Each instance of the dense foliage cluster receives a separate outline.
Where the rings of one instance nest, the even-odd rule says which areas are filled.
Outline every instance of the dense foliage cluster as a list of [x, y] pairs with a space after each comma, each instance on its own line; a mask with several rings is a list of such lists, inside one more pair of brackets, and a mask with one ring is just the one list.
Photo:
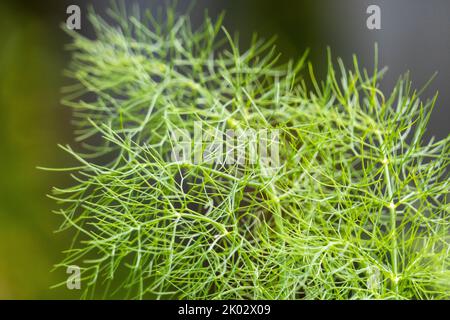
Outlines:
[[[221, 299], [422, 299], [450, 297], [449, 215], [448, 190], [449, 139], [426, 142], [424, 135], [434, 101], [422, 102], [405, 76], [386, 97], [378, 88], [381, 72], [376, 68], [371, 76], [356, 63], [348, 68], [339, 59], [336, 66], [329, 57], [327, 76], [318, 82], [306, 57], [281, 65], [272, 41], [253, 40], [245, 51], [221, 26], [221, 17], [215, 23], [206, 16], [203, 26], [194, 28], [186, 15], [177, 15], [169, 8], [164, 15], [154, 17], [150, 11], [131, 14], [111, 9], [109, 23], [94, 13], [89, 16], [97, 37], [90, 39], [73, 32], [73, 59], [67, 74], [75, 82], [65, 89], [65, 104], [73, 108], [77, 140], [82, 143], [84, 152], [76, 152], [68, 146], [62, 147], [79, 161], [79, 167], [62, 169], [71, 172], [76, 183], [69, 189], [54, 188], [53, 197], [61, 204], [62, 230], [70, 229], [76, 232], [73, 243], [60, 266], [79, 265], [82, 269], [82, 285], [85, 298], [100, 293], [107, 297]], [[173, 146], [170, 131], [179, 128], [191, 130], [197, 120], [205, 126], [225, 130], [230, 128], [277, 129], [280, 133], [280, 166], [268, 175], [262, 165], [174, 162], [169, 155]]]

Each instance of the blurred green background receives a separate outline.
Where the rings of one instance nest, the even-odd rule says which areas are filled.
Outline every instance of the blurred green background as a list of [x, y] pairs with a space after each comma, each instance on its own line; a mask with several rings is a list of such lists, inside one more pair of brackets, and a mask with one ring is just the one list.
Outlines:
[[55, 143], [68, 143], [70, 140], [69, 111], [59, 106], [59, 88], [62, 82], [61, 72], [64, 56], [60, 46], [61, 34], [52, 26], [55, 22], [52, 13], [60, 8], [51, 5], [45, 6], [23, 2], [5, 3], [3, 0], [0, 4], [0, 37], [2, 41], [0, 51], [0, 178], [0, 299], [19, 298], [55, 298], [72, 295], [66, 290], [49, 290], [49, 286], [63, 280], [64, 275], [49, 272], [53, 266], [61, 257], [61, 252], [67, 245], [68, 239], [53, 233], [58, 224], [56, 216], [50, 212], [55, 208], [52, 201], [45, 196], [53, 185], [69, 183], [65, 177], [36, 170], [37, 165], [57, 166], [71, 161], [55, 148]]
[[[0, 258], [0, 299], [56, 299], [77, 298], [79, 293], [64, 288], [50, 289], [51, 286], [67, 279], [62, 269], [51, 273], [52, 266], [62, 259], [62, 250], [68, 249], [71, 234], [54, 234], [61, 221], [57, 215], [50, 213], [58, 207], [45, 196], [53, 186], [65, 186], [71, 183], [66, 175], [36, 170], [36, 166], [63, 167], [74, 163], [72, 159], [57, 148], [57, 144], [73, 143], [70, 122], [70, 111], [60, 105], [60, 88], [66, 82], [61, 73], [69, 59], [63, 47], [69, 40], [61, 29], [61, 24], [66, 18], [66, 7], [71, 4], [78, 4], [82, 10], [82, 33], [90, 36], [90, 29], [85, 18], [87, 5], [92, 2], [101, 14], [109, 1], [71, 1], [61, 0], [25, 1], [0, 1]], [[319, 70], [325, 65], [326, 46], [331, 46], [334, 54], [350, 62], [352, 53], [356, 53], [364, 65], [371, 65], [375, 40], [380, 44], [380, 65], [389, 65], [392, 69], [383, 85], [388, 89], [400, 73], [410, 70], [418, 87], [424, 84], [434, 71], [441, 71], [429, 92], [440, 89], [441, 96], [430, 126], [431, 134], [440, 137], [448, 135], [450, 92], [447, 87], [450, 82], [450, 38], [449, 1], [441, 0], [422, 1], [418, 0], [378, 1], [352, 0], [291, 0], [198, 0], [192, 18], [200, 20], [206, 7], [213, 16], [223, 10], [227, 11], [225, 24], [230, 31], [239, 30], [244, 43], [254, 31], [266, 38], [278, 33], [278, 45], [284, 59], [301, 56], [307, 47], [311, 48], [311, 58]], [[369, 3], [379, 3], [382, 9], [382, 30], [374, 32], [365, 28], [366, 10]], [[165, 1], [136, 1], [143, 7], [152, 7]], [[180, 8], [185, 7], [192, 1], [180, 0]]]

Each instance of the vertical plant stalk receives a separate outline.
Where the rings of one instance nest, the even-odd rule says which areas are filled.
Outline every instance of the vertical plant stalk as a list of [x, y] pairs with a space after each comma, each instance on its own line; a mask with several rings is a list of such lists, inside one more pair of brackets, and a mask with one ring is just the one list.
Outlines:
[[[392, 247], [391, 258], [392, 264], [393, 278], [391, 279], [395, 293], [398, 294], [398, 250], [397, 227], [397, 219], [396, 206], [393, 201], [394, 195], [390, 174], [389, 167], [390, 160], [386, 151], [383, 155], [383, 162], [382, 160], [384, 174], [386, 181], [386, 186], [388, 194], [389, 200], [389, 204], [388, 204], [390, 215], [390, 231], [392, 235]], [[379, 132], [378, 135], [379, 141], [382, 148], [385, 148], [384, 141], [381, 134]]]

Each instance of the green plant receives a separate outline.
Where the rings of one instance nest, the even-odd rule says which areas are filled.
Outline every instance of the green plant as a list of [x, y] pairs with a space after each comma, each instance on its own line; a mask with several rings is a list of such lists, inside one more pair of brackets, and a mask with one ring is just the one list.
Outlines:
[[[221, 26], [221, 17], [215, 23], [206, 16], [202, 26], [194, 30], [187, 15], [177, 16], [170, 7], [164, 17], [155, 18], [150, 11], [130, 16], [118, 9], [109, 12], [114, 22], [109, 24], [92, 12], [90, 20], [96, 31], [96, 39], [87, 39], [73, 31], [73, 60], [67, 75], [76, 82], [65, 90], [64, 104], [73, 108], [77, 139], [84, 144], [84, 154], [66, 146], [62, 147], [80, 162], [79, 167], [63, 169], [71, 172], [76, 184], [68, 189], [54, 188], [53, 197], [64, 206], [57, 212], [65, 218], [61, 230], [75, 229], [74, 242], [61, 266], [76, 264], [82, 267], [84, 298], [100, 290], [107, 297], [149, 298], [238, 299], [375, 299], [449, 298], [450, 284], [448, 179], [449, 137], [441, 141], [425, 141], [424, 134], [435, 99], [422, 103], [407, 77], [402, 77], [387, 98], [377, 87], [382, 74], [376, 67], [372, 76], [359, 68], [356, 59], [351, 69], [338, 60], [337, 70], [329, 57], [327, 75], [322, 82], [317, 81], [305, 55], [298, 61], [280, 65], [272, 41], [261, 41], [254, 37], [248, 50], [239, 50], [238, 43]], [[171, 161], [171, 131], [180, 128], [192, 131], [195, 121], [222, 130], [231, 128], [277, 129], [280, 133], [280, 167], [269, 176], [260, 165], [223, 165], [219, 163], [179, 163]]]

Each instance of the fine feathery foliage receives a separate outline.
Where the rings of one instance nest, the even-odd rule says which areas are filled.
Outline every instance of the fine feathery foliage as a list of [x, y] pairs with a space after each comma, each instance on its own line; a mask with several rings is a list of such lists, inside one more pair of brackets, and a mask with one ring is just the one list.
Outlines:
[[[93, 40], [71, 31], [73, 57], [67, 75], [75, 81], [65, 91], [64, 105], [72, 107], [76, 137], [83, 147], [81, 152], [61, 146], [79, 161], [79, 167], [56, 169], [69, 172], [76, 183], [68, 189], [55, 188], [52, 197], [62, 205], [57, 212], [65, 219], [60, 230], [73, 230], [73, 243], [59, 267], [77, 265], [81, 267], [83, 297], [226, 299], [438, 299], [450, 297], [449, 217], [448, 190], [449, 139], [427, 141], [424, 134], [435, 100], [422, 102], [405, 75], [387, 96], [378, 89], [382, 72], [375, 66], [373, 74], [359, 68], [356, 59], [351, 67], [333, 63], [329, 55], [327, 72], [323, 81], [317, 81], [312, 67], [305, 57], [285, 64], [280, 63], [272, 41], [261, 41], [255, 36], [246, 50], [240, 49], [237, 42], [221, 25], [221, 18], [214, 22], [206, 15], [203, 25], [194, 28], [187, 15], [176, 15], [171, 7], [158, 17], [149, 12], [128, 14], [119, 8], [111, 10], [108, 22], [92, 12], [89, 18], [96, 32]], [[267, 174], [260, 162], [252, 165], [171, 161], [172, 131], [181, 128], [193, 133], [195, 121], [219, 129], [275, 129], [279, 131], [279, 166]]]

